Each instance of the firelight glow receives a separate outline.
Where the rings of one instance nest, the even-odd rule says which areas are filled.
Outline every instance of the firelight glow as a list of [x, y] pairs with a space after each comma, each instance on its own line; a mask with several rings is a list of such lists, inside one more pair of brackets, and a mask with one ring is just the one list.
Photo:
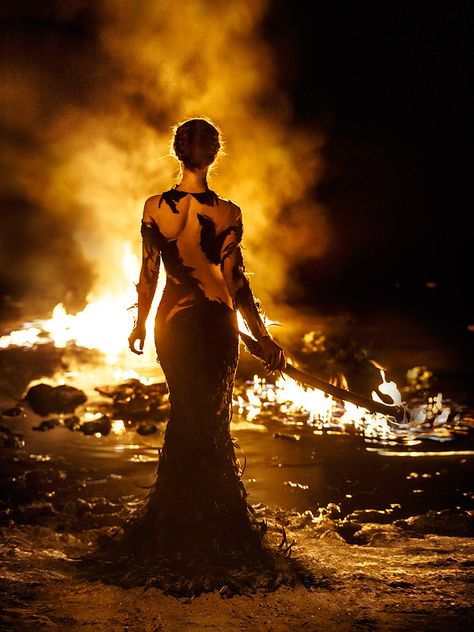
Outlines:
[[[135, 284], [139, 275], [139, 263], [131, 248], [127, 241], [123, 247], [122, 261], [123, 277], [123, 290], [116, 293], [107, 293], [97, 298], [91, 296], [85, 309], [75, 314], [68, 313], [61, 302], [53, 308], [51, 318], [31, 324], [26, 323], [21, 330], [13, 331], [0, 338], [0, 348], [6, 348], [10, 346], [24, 346], [28, 347], [51, 342], [58, 348], [65, 348], [70, 344], [89, 349], [95, 349], [104, 354], [104, 361], [109, 364], [117, 364], [128, 349], [128, 337], [133, 326], [133, 315], [130, 309], [136, 302]], [[161, 275], [155, 298], [154, 305], [160, 300], [163, 287], [163, 275]], [[147, 324], [147, 330], [153, 332], [153, 309]], [[154, 361], [155, 353], [149, 344], [146, 351]], [[133, 364], [132, 358], [127, 357], [127, 365]]]
[[[128, 350], [128, 337], [133, 326], [133, 315], [129, 308], [136, 303], [135, 283], [139, 275], [139, 262], [127, 241], [122, 251], [123, 289], [116, 293], [105, 294], [96, 299], [91, 297], [85, 309], [75, 314], [69, 314], [61, 303], [55, 306], [50, 319], [30, 323], [25, 323], [23, 327], [0, 338], [0, 349], [12, 346], [32, 347], [51, 342], [56, 348], [66, 348], [70, 345], [100, 351], [103, 355], [104, 362], [111, 367], [117, 380], [134, 378], [149, 384], [149, 379], [142, 377], [134, 368], [143, 367], [144, 360], [156, 361], [153, 343], [145, 345], [144, 356], [135, 356]], [[348, 426], [352, 426], [367, 438], [391, 440], [402, 434], [411, 435], [421, 427], [430, 412], [434, 428], [442, 430], [450, 412], [450, 408], [443, 405], [442, 394], [430, 399], [429, 403], [411, 411], [406, 423], [395, 427], [388, 417], [380, 414], [373, 414], [348, 402], [341, 403], [320, 390], [303, 386], [288, 376], [281, 376], [272, 384], [256, 375], [245, 391], [245, 397], [238, 395], [235, 403], [239, 412], [249, 422], [256, 420], [268, 406], [276, 407], [286, 420], [303, 412], [306, 416], [305, 421], [294, 422], [301, 425], [306, 423], [318, 430], [325, 427], [331, 427], [343, 430]], [[378, 388], [379, 392], [390, 398], [395, 405], [403, 405], [402, 398], [395, 382], [386, 380], [384, 368], [375, 363], [380, 372], [382, 382]], [[164, 283], [164, 274], [160, 273], [157, 291], [147, 324], [147, 331], [152, 333], [154, 315], [162, 294]], [[250, 334], [243, 317], [238, 312], [238, 326], [241, 331]], [[382, 402], [376, 391], [372, 391], [372, 399]]]

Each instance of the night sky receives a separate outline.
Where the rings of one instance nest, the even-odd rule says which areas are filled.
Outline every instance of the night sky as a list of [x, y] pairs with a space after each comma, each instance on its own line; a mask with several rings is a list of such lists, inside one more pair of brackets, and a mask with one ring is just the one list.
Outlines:
[[473, 12], [465, 2], [440, 3], [408, 2], [338, 2], [314, 3], [314, 13], [310, 16], [304, 3], [276, 1], [267, 28], [276, 44], [285, 87], [293, 96], [296, 118], [310, 122], [326, 121], [328, 133], [324, 153], [327, 164], [326, 176], [315, 194], [327, 209], [335, 237], [328, 255], [298, 270], [302, 280], [332, 304], [354, 301], [375, 302], [393, 294], [393, 287], [405, 292], [408, 302], [424, 298], [427, 283], [436, 283], [446, 302], [467, 312], [472, 290], [471, 232], [467, 229], [472, 196], [467, 195], [472, 101], [469, 93], [473, 55]]
[[[261, 28], [263, 37], [271, 47], [278, 66], [278, 81], [292, 105], [295, 124], [323, 129], [326, 139], [324, 148], [325, 172], [313, 195], [323, 206], [332, 227], [333, 238], [326, 255], [295, 267], [294, 275], [308, 291], [298, 299], [328, 310], [399, 299], [406, 307], [428, 298], [431, 307], [439, 305], [439, 313], [452, 313], [452, 305], [462, 322], [469, 323], [471, 283], [471, 234], [468, 228], [471, 195], [466, 196], [471, 148], [469, 135], [472, 105], [469, 92], [473, 54], [473, 12], [471, 2], [434, 3], [397, 1], [359, 2], [299, 2], [272, 0]], [[54, 64], [62, 78], [62, 99], [78, 102], [95, 96], [87, 88], [101, 79], [93, 75], [97, 25], [92, 2], [71, 21], [54, 21], [46, 3], [6, 2], [2, 9], [2, 28], [7, 54], [22, 55], [26, 60], [43, 55], [45, 64]], [[19, 234], [11, 216], [23, 213], [27, 219], [35, 211], [12, 199], [11, 188], [3, 188], [7, 211], [2, 210], [3, 248], [20, 258], [27, 258], [31, 243], [42, 257], [51, 244], [38, 245], [36, 231]], [[21, 293], [24, 288], [4, 266], [0, 282], [2, 293]], [[81, 278], [88, 273], [79, 253], [61, 265], [73, 265], [66, 278], [76, 278], [74, 266], [78, 266]], [[20, 137], [14, 141], [33, 153], [39, 149]], [[42, 51], [41, 42], [52, 33], [55, 44]], [[59, 98], [52, 89], [45, 111]], [[90, 61], [88, 74], [74, 71]], [[62, 242], [61, 249], [75, 248], [74, 244]], [[44, 226], [54, 238], [54, 224]]]

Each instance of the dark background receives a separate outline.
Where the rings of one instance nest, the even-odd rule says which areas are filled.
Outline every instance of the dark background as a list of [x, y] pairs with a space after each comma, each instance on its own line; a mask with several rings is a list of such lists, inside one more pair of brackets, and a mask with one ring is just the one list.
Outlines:
[[326, 2], [306, 3], [276, 0], [266, 22], [266, 32], [279, 58], [282, 85], [292, 97], [297, 122], [325, 124], [328, 136], [324, 151], [327, 172], [314, 194], [327, 211], [332, 233], [328, 252], [320, 259], [301, 264], [294, 274], [307, 290], [299, 304], [311, 304], [319, 314], [348, 313], [353, 321], [370, 327], [375, 354], [401, 379], [407, 367], [419, 364], [433, 368], [445, 390], [472, 399], [474, 335], [467, 327], [474, 322], [472, 288], [471, 172], [472, 128], [473, 6], [470, 2]]
[[325, 178], [315, 194], [327, 210], [334, 234], [328, 255], [298, 270], [301, 281], [332, 306], [344, 303], [369, 304], [389, 298], [394, 300], [394, 288], [410, 302], [435, 293], [441, 310], [455, 311], [469, 320], [472, 282], [471, 232], [469, 226], [471, 195], [467, 195], [471, 147], [470, 137], [472, 102], [469, 92], [473, 59], [473, 13], [470, 2], [433, 3], [415, 2], [332, 2], [311, 4], [277, 0], [267, 22], [267, 32], [280, 58], [282, 84], [293, 97], [296, 119], [311, 123], [317, 120], [328, 122], [328, 140], [324, 151], [327, 167]]
[[[463, 332], [474, 320], [471, 310], [472, 282], [470, 212], [471, 97], [469, 93], [473, 58], [473, 3], [461, 1], [442, 3], [404, 1], [314, 2], [271, 0], [262, 27], [262, 36], [273, 50], [279, 72], [279, 83], [293, 104], [295, 124], [325, 129], [326, 142], [323, 152], [327, 171], [313, 194], [325, 209], [333, 236], [326, 256], [300, 265], [293, 272], [305, 290], [294, 303], [307, 303], [327, 313], [343, 309], [368, 311], [382, 305], [414, 313]], [[75, 14], [74, 20], [57, 20], [57, 4], [19, 1], [2, 3], [2, 38], [6, 56], [18, 55], [53, 65], [62, 81], [61, 96], [51, 90], [50, 103], [45, 103], [45, 117], [57, 98], [78, 102], [95, 96], [88, 86], [99, 83], [93, 73], [99, 27], [93, 1]], [[9, 249], [14, 259], [28, 261], [52, 248], [58, 228], [53, 224], [37, 225], [19, 235], [10, 217], [23, 212], [27, 222], [36, 209], [23, 207], [8, 188], [2, 211], [3, 250]], [[73, 278], [87, 278], [86, 265], [78, 252], [64, 264], [64, 252], [76, 246], [63, 241], [68, 229], [58, 234], [58, 259], [65, 268], [65, 285]], [[3, 269], [0, 278], [0, 293], [20, 295], [29, 288], [12, 274], [12, 270]], [[23, 144], [29, 152], [42, 151], [28, 139], [9, 135], [9, 143]], [[50, 234], [49, 242], [38, 243], [41, 232]], [[81, 75], [73, 70], [86, 65], [91, 71]], [[67, 267], [75, 264], [80, 274]]]

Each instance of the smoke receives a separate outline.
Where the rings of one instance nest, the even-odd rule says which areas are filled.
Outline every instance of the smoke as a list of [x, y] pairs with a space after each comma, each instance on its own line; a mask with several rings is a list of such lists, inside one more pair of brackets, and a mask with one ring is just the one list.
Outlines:
[[[51, 4], [35, 13], [33, 44], [13, 30], [14, 54], [7, 55], [5, 105], [2, 109], [2, 126], [9, 128], [8, 163], [12, 179], [2, 190], [4, 200], [16, 199], [16, 206], [30, 210], [25, 216], [7, 207], [8, 223], [29, 234], [21, 237], [31, 253], [18, 259], [15, 279], [26, 278], [37, 293], [48, 287], [47, 296], [64, 298], [66, 287], [74, 301], [91, 290], [93, 296], [123, 288], [122, 255], [125, 241], [140, 255], [139, 226], [144, 200], [174, 184], [179, 166], [169, 154], [170, 131], [174, 124], [191, 116], [207, 116], [223, 130], [226, 152], [219, 160], [210, 178], [211, 187], [243, 208], [245, 260], [254, 291], [266, 307], [282, 302], [295, 289], [290, 272], [298, 262], [322, 255], [328, 241], [328, 227], [323, 211], [314, 201], [314, 190], [323, 168], [320, 152], [324, 138], [313, 130], [300, 129], [294, 122], [290, 100], [278, 87], [278, 71], [273, 62], [272, 51], [262, 38], [261, 23], [271, 4], [265, 0], [219, 0], [140, 2], [105, 0], [90, 5], [79, 1]], [[3, 254], [2, 266], [15, 267]]]

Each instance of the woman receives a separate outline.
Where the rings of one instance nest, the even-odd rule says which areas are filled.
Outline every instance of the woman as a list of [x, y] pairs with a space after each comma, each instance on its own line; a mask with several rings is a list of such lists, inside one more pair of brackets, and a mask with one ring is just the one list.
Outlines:
[[166, 269], [167, 281], [156, 316], [155, 339], [157, 354], [168, 384], [170, 400], [170, 415], [160, 456], [155, 481], [142, 507], [125, 526], [116, 549], [126, 556], [133, 556], [135, 568], [147, 567], [150, 582], [176, 594], [198, 592], [226, 585], [235, 589], [264, 574], [261, 567], [275, 571], [274, 559], [262, 541], [265, 525], [257, 520], [246, 500], [246, 492], [240, 478], [229, 428], [232, 409], [232, 393], [238, 357], [239, 342], [236, 310], [240, 311], [254, 337], [260, 342], [266, 367], [271, 371], [285, 366], [284, 352], [269, 334], [260, 316], [245, 273], [240, 244], [242, 233], [242, 216], [238, 206], [220, 197], [208, 187], [207, 174], [220, 149], [220, 132], [208, 119], [193, 118], [176, 127], [173, 142], [174, 151], [181, 164], [181, 181], [163, 194], [150, 197], [145, 203], [141, 231], [143, 242], [143, 260], [138, 286], [138, 318], [129, 339], [131, 352], [142, 354], [146, 334], [145, 325], [156, 288], [161, 258]]

